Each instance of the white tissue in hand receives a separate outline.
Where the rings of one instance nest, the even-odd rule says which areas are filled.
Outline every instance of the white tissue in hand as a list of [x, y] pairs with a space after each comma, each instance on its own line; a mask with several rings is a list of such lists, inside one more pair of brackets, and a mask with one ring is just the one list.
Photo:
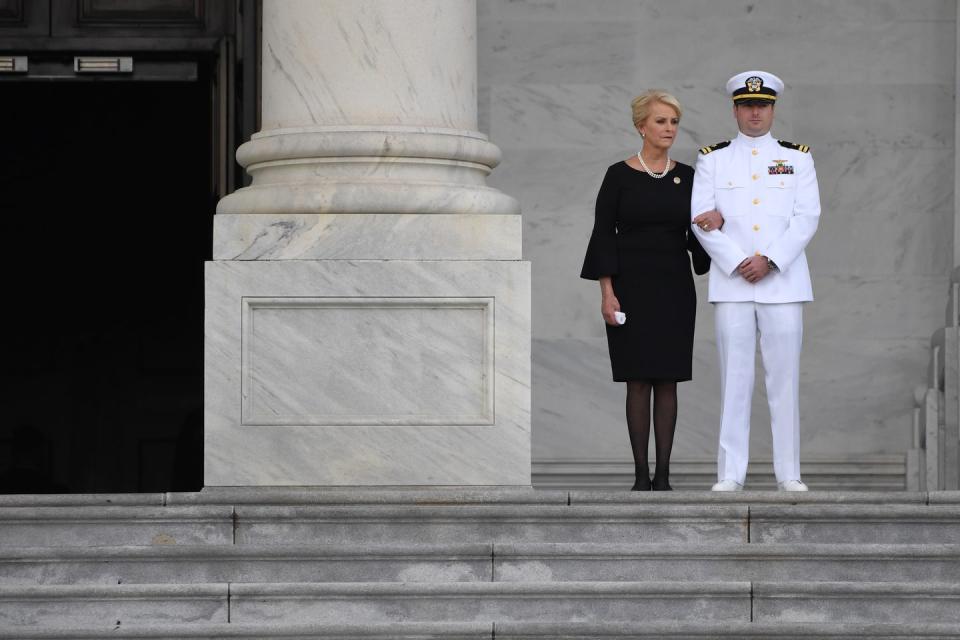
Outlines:
[[615, 319], [618, 324], [621, 325], [625, 324], [626, 320], [626, 314], [622, 312], [618, 311], [616, 312], [615, 313]]

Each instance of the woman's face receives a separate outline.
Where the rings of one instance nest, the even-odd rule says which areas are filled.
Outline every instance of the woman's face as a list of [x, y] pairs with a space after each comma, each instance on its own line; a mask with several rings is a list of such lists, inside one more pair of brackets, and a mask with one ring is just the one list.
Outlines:
[[653, 102], [650, 112], [646, 119], [640, 125], [639, 130], [644, 136], [644, 143], [663, 150], [669, 149], [672, 145], [676, 135], [679, 122], [679, 118], [675, 110], [669, 105], [659, 102]]

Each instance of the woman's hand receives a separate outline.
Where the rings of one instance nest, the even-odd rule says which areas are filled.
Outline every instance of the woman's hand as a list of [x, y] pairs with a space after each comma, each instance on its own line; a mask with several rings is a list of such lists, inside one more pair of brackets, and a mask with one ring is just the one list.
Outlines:
[[700, 227], [704, 231], [710, 232], [709, 231], [721, 229], [724, 223], [724, 219], [718, 210], [712, 210], [700, 214], [693, 219], [693, 223]]
[[610, 293], [603, 296], [601, 304], [601, 312], [604, 319], [607, 324], [613, 326], [619, 326], [616, 320], [615, 315], [616, 312], [620, 311], [620, 304], [614, 293]]
[[603, 276], [598, 279], [600, 285], [602, 298], [601, 305], [601, 314], [607, 324], [613, 326], [620, 326], [616, 321], [615, 313], [621, 310], [619, 301], [614, 292], [612, 284], [612, 278], [609, 276]]

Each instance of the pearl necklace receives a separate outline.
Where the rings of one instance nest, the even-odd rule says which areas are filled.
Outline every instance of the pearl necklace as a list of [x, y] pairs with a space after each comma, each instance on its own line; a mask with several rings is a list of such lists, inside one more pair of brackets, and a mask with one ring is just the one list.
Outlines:
[[636, 156], [638, 160], [643, 168], [652, 178], [659, 179], [663, 178], [669, 171], [670, 165], [670, 158], [667, 154], [666, 164], [664, 169], [661, 173], [656, 173], [649, 168], [643, 159], [640, 152], [637, 152]]

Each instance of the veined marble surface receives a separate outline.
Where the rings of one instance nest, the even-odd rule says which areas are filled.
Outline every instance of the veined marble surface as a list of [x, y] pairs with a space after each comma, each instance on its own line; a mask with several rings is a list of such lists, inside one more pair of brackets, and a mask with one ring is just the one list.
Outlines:
[[493, 425], [494, 302], [493, 298], [355, 297], [279, 297], [243, 299], [242, 319], [242, 424], [256, 426], [281, 425], [323, 426], [334, 425], [382, 426], [397, 425]]
[[[284, 261], [220, 261], [207, 264], [205, 352], [205, 486], [290, 485], [530, 485], [530, 285], [528, 264], [517, 261]], [[270, 317], [255, 319], [258, 306]]]
[[[803, 460], [904, 452], [909, 445], [914, 386], [924, 383], [930, 333], [942, 322], [953, 252], [955, 50], [957, 6], [952, 0], [867, 0], [792, 2], [788, 0], [675, 0], [671, 2], [548, 0], [482, 0], [479, 5], [479, 126], [504, 151], [501, 165], [488, 182], [520, 200], [524, 223], [524, 257], [532, 262], [534, 335], [533, 439], [535, 459], [580, 458], [629, 460], [621, 384], [611, 382], [597, 284], [577, 278], [592, 224], [595, 196], [606, 167], [637, 151], [641, 143], [631, 124], [629, 100], [645, 88], [661, 88], [677, 95], [685, 109], [672, 157], [694, 165], [698, 147], [736, 136], [730, 102], [722, 87], [730, 75], [749, 68], [766, 68], [782, 77], [787, 85], [777, 109], [773, 135], [812, 146], [824, 208], [819, 232], [808, 248], [816, 300], [806, 308], [801, 411]], [[694, 380], [681, 385], [676, 458], [714, 460], [719, 396], [712, 309], [705, 301], [705, 282], [700, 278]], [[769, 456], [769, 426], [761, 372], [758, 368], [752, 431], [753, 457]]]
[[517, 215], [467, 214], [461, 215], [431, 214], [221, 214], [214, 216], [214, 236], [213, 259], [219, 260], [336, 259], [519, 260], [522, 254], [521, 241], [521, 217]]
[[476, 130], [476, 19], [475, 0], [421, 0], [401, 3], [388, 0], [264, 0], [263, 7], [262, 66], [262, 126], [264, 130], [312, 125], [393, 124], [429, 126]]
[[[957, 5], [950, 0], [935, 0], [905, 3], [899, 0], [860, 0], [832, 3], [827, 0], [797, 4], [788, 0], [679, 0], [675, 2], [620, 2], [569, 0], [524, 1], [484, 0], [479, 5], [487, 5], [480, 19], [480, 84], [545, 82], [554, 84], [576, 82], [603, 84], [620, 81], [673, 88], [680, 86], [720, 86], [736, 71], [760, 67], [772, 70], [783, 78], [788, 88], [810, 77], [818, 83], [845, 85], [852, 81], [885, 84], [900, 73], [905, 81], [953, 84], [953, 71], [945, 68], [952, 58], [942, 57], [952, 40]], [[703, 81], [721, 77], [719, 85]]]
[[[718, 17], [716, 0], [684, 0], [680, 2], [639, 2], [635, 0], [598, 0], [591, 2], [576, 0], [486, 0], [478, 4], [480, 19], [495, 19], [555, 21], [581, 21], [587, 18], [609, 20], [682, 20], [690, 22], [691, 29], [703, 29], [702, 23], [714, 25]], [[951, 19], [954, 15], [953, 4], [950, 0], [916, 0], [906, 3], [899, 0], [847, 0], [839, 4], [832, 0], [808, 0], [799, 6], [791, 0], [766, 0], [762, 2], [747, 0], [724, 0], [723, 7], [728, 21], [747, 19], [791, 23], [782, 27], [800, 31], [804, 25], [801, 19], [819, 15], [823, 21], [855, 23], [867, 19], [878, 21]]]

